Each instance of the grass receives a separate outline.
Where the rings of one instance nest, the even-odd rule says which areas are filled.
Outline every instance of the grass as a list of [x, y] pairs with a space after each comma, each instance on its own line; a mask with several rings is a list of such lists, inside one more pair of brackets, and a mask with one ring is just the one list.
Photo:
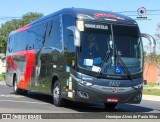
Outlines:
[[4, 77], [1, 73], [0, 76], [0, 81], [4, 81]]
[[150, 84], [144, 85], [143, 92], [143, 94], [149, 95], [153, 95], [160, 96], [160, 85], [152, 83], [148, 83]]
[[143, 86], [147, 87], [153, 87], [160, 86], [156, 83], [147, 83], [149, 84]]
[[149, 95], [153, 95], [160, 96], [160, 89], [143, 89], [143, 94]]

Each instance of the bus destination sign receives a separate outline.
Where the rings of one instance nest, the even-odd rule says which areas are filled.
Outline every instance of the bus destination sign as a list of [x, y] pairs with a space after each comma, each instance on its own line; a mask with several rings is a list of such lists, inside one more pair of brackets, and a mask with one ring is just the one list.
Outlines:
[[106, 25], [99, 24], [91, 23], [87, 24], [89, 23], [85, 23], [84, 27], [85, 25], [85, 29], [86, 28], [99, 29], [108, 30], [108, 26]]

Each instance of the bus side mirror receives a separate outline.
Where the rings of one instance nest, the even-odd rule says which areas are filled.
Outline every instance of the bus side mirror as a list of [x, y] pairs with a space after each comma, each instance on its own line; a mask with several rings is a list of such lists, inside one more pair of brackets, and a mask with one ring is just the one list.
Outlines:
[[80, 33], [78, 29], [79, 28], [77, 28], [74, 26], [70, 26], [66, 28], [70, 30], [73, 32], [74, 36], [74, 44], [76, 47], [80, 47]]
[[150, 47], [150, 53], [155, 53], [156, 51], [156, 41], [151, 35], [143, 33], [141, 33], [140, 35], [141, 39], [142, 37], [148, 39]]

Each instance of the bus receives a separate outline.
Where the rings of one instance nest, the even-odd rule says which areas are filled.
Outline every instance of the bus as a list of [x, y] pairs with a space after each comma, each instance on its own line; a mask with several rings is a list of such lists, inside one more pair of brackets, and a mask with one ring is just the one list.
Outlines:
[[[139, 104], [142, 98], [143, 80], [143, 67], [144, 63], [142, 37], [146, 38], [151, 43], [151, 49], [155, 47], [155, 41], [152, 36], [140, 32], [137, 22], [132, 18], [116, 13], [106, 11], [77, 8], [65, 8], [47, 16], [45, 16], [14, 31], [9, 34], [6, 53], [7, 62], [6, 75], [5, 81], [7, 85], [13, 87], [14, 94], [20, 94], [29, 91], [38, 92], [51, 95], [53, 98], [54, 105], [59, 107], [64, 105], [65, 100], [87, 103], [103, 103], [106, 108], [112, 108], [116, 107], [118, 103], [126, 103]], [[90, 42], [94, 48], [90, 49]]]

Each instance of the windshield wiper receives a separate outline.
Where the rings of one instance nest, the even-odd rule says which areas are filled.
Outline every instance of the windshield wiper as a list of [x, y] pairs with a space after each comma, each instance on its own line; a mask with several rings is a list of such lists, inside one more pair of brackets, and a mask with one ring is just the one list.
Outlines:
[[120, 63], [128, 77], [131, 79], [129, 80], [133, 80], [133, 78], [130, 72], [123, 61], [119, 55], [116, 55], [116, 56], [119, 60], [121, 63]]
[[111, 51], [109, 50], [107, 50], [104, 57], [103, 61], [98, 72], [98, 73], [97, 77], [101, 77], [101, 71], [109, 56]]
[[115, 44], [116, 56], [115, 54], [116, 58], [116, 60], [117, 58], [123, 68], [124, 71], [130, 79], [132, 82], [133, 80], [133, 78], [130, 72], [125, 64], [120, 56], [118, 55], [116, 46]]

